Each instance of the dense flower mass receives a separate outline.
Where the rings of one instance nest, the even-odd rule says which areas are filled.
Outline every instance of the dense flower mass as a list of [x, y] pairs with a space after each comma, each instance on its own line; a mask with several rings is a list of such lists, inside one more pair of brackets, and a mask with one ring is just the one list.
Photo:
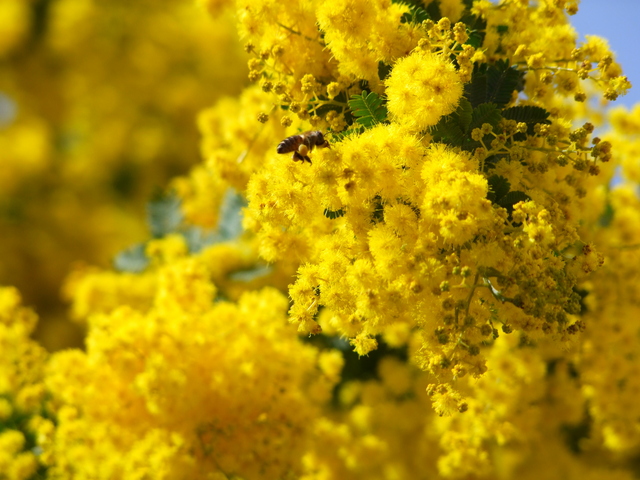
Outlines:
[[[235, 304], [224, 302], [213, 304], [215, 288], [209, 281], [205, 267], [190, 258], [164, 268], [160, 271], [153, 307], [146, 313], [126, 307], [92, 317], [86, 353], [71, 350], [54, 355], [48, 367], [47, 386], [54, 394], [51, 402], [58, 417], [58, 426], [46, 455], [51, 457], [51, 475], [63, 478], [129, 478], [144, 476], [159, 478], [198, 478], [214, 473], [234, 472], [249, 478], [277, 478], [297, 469], [308, 438], [307, 432], [317, 414], [316, 402], [326, 400], [336, 379], [335, 373], [324, 375], [320, 367], [326, 360], [314, 347], [300, 343], [285, 323], [286, 299], [276, 290], [247, 293]], [[117, 417], [112, 416], [113, 405], [119, 405]]]
[[[39, 241], [34, 258], [53, 258], [41, 267], [48, 285], [62, 268], [69, 272], [61, 292], [70, 305], [68, 316], [86, 332], [84, 347], [48, 353], [30, 338], [37, 320], [12, 287], [0, 290], [0, 479], [213, 479], [217, 480], [628, 479], [637, 477], [640, 454], [639, 368], [640, 109], [594, 107], [615, 100], [631, 86], [604, 39], [589, 37], [581, 44], [569, 20], [578, 2], [557, 0], [366, 0], [206, 0], [160, 8], [148, 2], [0, 1], [0, 51], [4, 80], [0, 81], [0, 141], [10, 160], [1, 178], [7, 222], [26, 217], [20, 209], [53, 198], [50, 226], [66, 225], [89, 191], [103, 208], [78, 230], [101, 240], [86, 260], [105, 263], [115, 217], [124, 219], [119, 236], [144, 229], [112, 199], [138, 201], [153, 180], [167, 186], [146, 205], [150, 238], [116, 254], [111, 270], [50, 255], [53, 242]], [[201, 163], [168, 182], [162, 175], [186, 164], [194, 145], [191, 128], [199, 128]], [[22, 84], [44, 85], [51, 58], [57, 93], [44, 99]], [[249, 86], [236, 96], [242, 82], [211, 88], [221, 75], [235, 80], [246, 54]], [[228, 32], [236, 26], [245, 49], [223, 58]], [[10, 272], [15, 259], [7, 255], [0, 270]], [[116, 65], [127, 74], [106, 82]], [[208, 30], [205, 9], [220, 28]], [[16, 269], [16, 283], [24, 283], [24, 269]], [[41, 194], [29, 195], [31, 180]]]

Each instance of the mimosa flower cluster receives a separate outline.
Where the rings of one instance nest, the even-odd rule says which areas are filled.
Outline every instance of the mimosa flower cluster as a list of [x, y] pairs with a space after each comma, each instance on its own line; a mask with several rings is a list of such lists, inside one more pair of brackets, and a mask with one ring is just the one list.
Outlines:
[[[520, 24], [507, 29], [510, 41], [497, 47], [487, 33], [483, 50], [471, 46], [472, 31], [466, 23], [453, 24], [446, 17], [435, 23], [429, 19], [414, 27], [417, 33], [408, 52], [390, 54], [394, 61], [387, 76], [375, 87], [364, 69], [346, 82], [386, 93], [389, 118], [375, 117], [371, 128], [360, 132], [352, 124], [341, 141], [315, 155], [313, 168], [304, 169], [271, 155], [249, 181], [246, 228], [257, 232], [261, 255], [269, 261], [295, 256], [301, 264], [296, 282], [289, 291], [294, 304], [289, 313], [301, 331], [348, 336], [357, 353], [365, 356], [377, 347], [380, 338], [392, 346], [410, 345], [415, 362], [447, 385], [454, 386], [467, 373], [480, 377], [486, 370], [485, 354], [500, 335], [519, 334], [532, 341], [549, 336], [562, 343], [585, 327], [579, 318], [581, 298], [575, 291], [587, 275], [600, 267], [605, 259], [579, 232], [587, 186], [611, 157], [611, 144], [592, 137], [591, 123], [573, 130], [559, 106], [571, 92], [555, 88], [547, 95], [528, 95], [529, 79], [546, 70], [549, 76], [573, 54], [575, 58], [561, 72], [575, 70], [576, 90], [579, 86], [578, 57], [593, 60], [604, 54], [569, 42], [527, 43], [528, 56], [537, 58], [518, 66], [515, 40]], [[527, 13], [548, 40], [560, 30], [572, 34], [560, 5], [541, 4], [533, 9], [522, 2], [506, 2], [498, 9], [479, 2], [469, 13], [477, 21], [509, 23]], [[590, 73], [601, 83], [614, 73], [612, 60], [605, 69]], [[345, 42], [360, 32], [349, 23], [339, 23]], [[303, 75], [300, 104], [304, 104], [319, 87], [308, 90]], [[340, 65], [340, 56], [333, 49], [338, 40], [325, 36], [326, 45]], [[491, 87], [494, 76], [510, 87]], [[319, 324], [317, 315], [322, 307], [330, 310]], [[322, 12], [332, 4], [328, 1], [317, 16], [322, 26]], [[335, 80], [346, 73], [338, 66]], [[282, 76], [277, 58], [273, 68]], [[277, 15], [277, 7], [269, 6], [269, 13]], [[382, 64], [391, 57], [378, 56]], [[527, 99], [517, 100], [519, 90]]]
[[[86, 331], [85, 346], [49, 354], [29, 337], [37, 320], [13, 288], [0, 289], [0, 413], [0, 475], [12, 479], [206, 479], [225, 480], [603, 479], [630, 480], [636, 477], [640, 443], [638, 395], [640, 239], [640, 109], [602, 111], [594, 107], [622, 96], [631, 86], [604, 40], [592, 36], [580, 44], [569, 20], [578, 10], [577, 1], [477, 0], [293, 0], [197, 0], [228, 32], [232, 9], [248, 60], [248, 86], [237, 96], [198, 104], [199, 114], [188, 119], [200, 129], [202, 162], [166, 185], [172, 193], [148, 204], [150, 239], [117, 255], [114, 270], [77, 264], [62, 288], [73, 319]], [[51, 45], [62, 55], [83, 64], [86, 38], [109, 54], [112, 45], [90, 30], [131, 9], [136, 40], [128, 62], [167, 80], [182, 57], [178, 46], [163, 56], [153, 42], [181, 35], [155, 6], [52, 1]], [[91, 181], [117, 174], [122, 151], [144, 166], [160, 151], [189, 153], [189, 136], [159, 120], [129, 137], [118, 123], [108, 123], [99, 147], [82, 143], [82, 153], [102, 160]], [[193, 82], [207, 82], [220, 59], [195, 69], [200, 73], [146, 92], [144, 81], [131, 81], [130, 96], [142, 92], [162, 99], [159, 109], [194, 106]], [[6, 2], [0, 14], [14, 19], [13, 28], [0, 30], [0, 55], [13, 55], [30, 36], [29, 16], [21, 2]], [[12, 151], [43, 159], [49, 142], [30, 142], [35, 130], [26, 128]], [[61, 83], [80, 100], [89, 87], [74, 75]], [[329, 148], [313, 148], [302, 140], [309, 131], [320, 131]], [[105, 96], [98, 105], [120, 98], [123, 118], [138, 118], [123, 96]], [[85, 164], [77, 164], [64, 178], [80, 178]], [[277, 154], [277, 145], [291, 136], [289, 153]], [[99, 55], [86, 64], [103, 72]], [[200, 22], [175, 5], [187, 22]], [[34, 154], [19, 146], [44, 146]], [[221, 45], [208, 44], [212, 59]], [[200, 38], [197, 28], [183, 35]], [[25, 178], [8, 175], [18, 186]]]

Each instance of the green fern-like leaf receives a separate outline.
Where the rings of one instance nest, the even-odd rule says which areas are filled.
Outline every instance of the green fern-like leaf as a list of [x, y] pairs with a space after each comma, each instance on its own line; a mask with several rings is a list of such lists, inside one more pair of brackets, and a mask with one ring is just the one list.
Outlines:
[[[441, 0], [433, 0], [427, 5], [426, 10], [429, 15], [429, 18], [435, 22], [437, 22], [442, 18], [442, 14], [440, 6]], [[426, 3], [428, 2], [423, 2]]]
[[490, 103], [485, 103], [474, 108], [472, 115], [472, 119], [470, 127], [472, 129], [481, 127], [485, 123], [489, 123], [495, 128], [501, 119], [501, 115], [497, 105]]
[[484, 40], [484, 36], [485, 36], [484, 32], [483, 32], [475, 30], [469, 32], [469, 38], [465, 44], [470, 45], [477, 49], [481, 47]]
[[483, 44], [486, 33], [486, 20], [483, 19], [470, 13], [472, 6], [472, 0], [467, 1], [464, 2], [469, 4], [465, 10], [467, 12], [458, 20], [466, 25], [469, 38], [466, 44], [473, 46], [475, 48], [480, 48]]
[[529, 124], [541, 123], [548, 124], [552, 123], [548, 119], [550, 113], [543, 108], [535, 106], [525, 105], [527, 106], [517, 106], [505, 109], [502, 112], [503, 118], [516, 121], [517, 122], [523, 122]]
[[510, 102], [514, 91], [522, 91], [524, 72], [519, 71], [513, 67], [510, 67], [508, 61], [500, 61], [493, 65], [484, 65], [475, 68], [470, 82], [465, 85], [465, 95], [474, 107], [484, 103], [494, 103], [502, 107]]
[[514, 91], [521, 91], [523, 87], [523, 82], [524, 72], [519, 71], [514, 68], [509, 66], [507, 61], [499, 62], [495, 66], [491, 66], [487, 71], [487, 81], [488, 93], [487, 101], [495, 103], [501, 106], [508, 104], [511, 100]]
[[326, 208], [323, 213], [325, 217], [326, 217], [332, 220], [344, 216], [345, 212], [342, 208], [334, 211], [327, 208]]
[[466, 83], [464, 87], [464, 95], [470, 102], [473, 107], [475, 107], [486, 102], [487, 94], [487, 77], [485, 73], [481, 73], [478, 68], [473, 74], [470, 82]]
[[358, 123], [369, 129], [378, 124], [386, 121], [387, 117], [387, 110], [385, 104], [385, 99], [381, 97], [374, 92], [369, 92], [363, 91], [361, 95], [352, 95], [348, 103], [353, 115]]
[[528, 135], [535, 135], [535, 125], [540, 123], [543, 124], [548, 124], [552, 123], [548, 119], [550, 113], [541, 107], [533, 106], [517, 106], [503, 110], [502, 114], [505, 119], [513, 120], [517, 122], [522, 122], [527, 124], [527, 132], [516, 133], [513, 137], [515, 141], [525, 141]]
[[456, 110], [453, 115], [456, 119], [456, 122], [461, 128], [464, 132], [468, 132], [470, 125], [472, 121], [473, 108], [469, 101], [464, 97], [462, 97]]
[[401, 23], [420, 24], [424, 21], [431, 18], [429, 14], [425, 9], [420, 6], [415, 5], [411, 4], [409, 7], [410, 11], [403, 14], [401, 18]]
[[389, 75], [391, 73], [392, 67], [390, 64], [380, 61], [378, 63], [378, 78], [382, 81], [386, 79]]
[[492, 175], [488, 180], [489, 187], [489, 191], [487, 197], [492, 203], [496, 203], [501, 201], [508, 193], [511, 186], [509, 181], [505, 178], [501, 176], [496, 175]]
[[438, 123], [430, 132], [435, 141], [441, 141], [456, 146], [463, 146], [468, 136], [468, 129], [472, 119], [473, 108], [467, 99], [462, 97], [456, 111], [450, 115], [441, 119]]
[[502, 197], [497, 203], [502, 207], [506, 209], [510, 217], [513, 213], [514, 205], [520, 202], [525, 202], [531, 200], [531, 198], [523, 192], [519, 191], [511, 191]]
[[380, 195], [376, 195], [372, 200], [372, 204], [373, 208], [371, 215], [371, 223], [376, 224], [384, 222], [384, 205], [382, 197]]
[[439, 122], [430, 132], [434, 141], [448, 144], [454, 146], [462, 146], [467, 138], [467, 134], [453, 118], [442, 118]]
[[[313, 102], [320, 101], [321, 105], [317, 106], [315, 112], [317, 116], [323, 117], [331, 111], [334, 111], [339, 114], [344, 113], [345, 108], [340, 104], [347, 103], [348, 98], [345, 90], [339, 92], [337, 96], [334, 99], [335, 103], [329, 102], [329, 98], [323, 95], [320, 95], [316, 98], [312, 99]], [[288, 109], [288, 106], [284, 105], [281, 105], [281, 108]], [[309, 109], [313, 107], [310, 103], [307, 108]]]

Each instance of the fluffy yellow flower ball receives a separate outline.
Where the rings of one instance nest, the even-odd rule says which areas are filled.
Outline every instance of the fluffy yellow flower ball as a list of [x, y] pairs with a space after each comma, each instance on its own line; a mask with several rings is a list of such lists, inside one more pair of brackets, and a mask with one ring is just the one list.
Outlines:
[[450, 114], [455, 110], [463, 92], [463, 87], [460, 77], [453, 64], [441, 56], [431, 53], [417, 50], [397, 62], [386, 82], [388, 101], [388, 109], [393, 120], [415, 131], [423, 130], [427, 127], [435, 125], [442, 116]]

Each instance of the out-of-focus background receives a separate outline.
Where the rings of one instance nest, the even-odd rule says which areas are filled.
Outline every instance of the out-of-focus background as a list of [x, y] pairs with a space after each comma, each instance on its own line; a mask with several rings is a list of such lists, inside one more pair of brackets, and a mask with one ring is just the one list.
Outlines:
[[213, 104], [221, 96], [238, 94], [246, 83], [246, 57], [237, 38], [234, 20], [230, 14], [214, 21], [194, 0], [137, 0], [133, 2], [122, 0], [0, 0], [0, 284], [18, 286], [27, 304], [35, 308], [41, 319], [37, 337], [49, 350], [80, 344], [83, 331], [69, 320], [61, 291], [64, 280], [77, 262], [106, 267], [117, 252], [149, 236], [145, 224], [145, 205], [155, 191], [166, 187], [173, 176], [186, 173], [199, 159], [199, 135], [196, 125], [197, 112]]

